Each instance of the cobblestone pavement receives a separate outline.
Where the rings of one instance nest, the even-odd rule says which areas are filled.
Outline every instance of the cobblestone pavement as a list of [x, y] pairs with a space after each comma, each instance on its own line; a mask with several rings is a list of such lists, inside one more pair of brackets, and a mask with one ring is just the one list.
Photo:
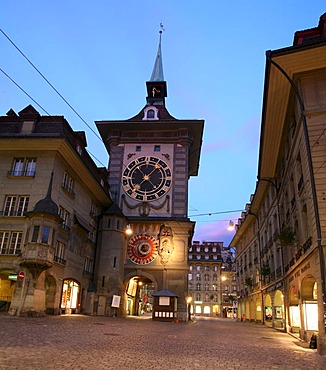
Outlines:
[[176, 369], [221, 369], [225, 370], [238, 369], [262, 369], [267, 370], [283, 369], [326, 370], [326, 356], [321, 356], [314, 350], [300, 346], [298, 340], [288, 335], [263, 326], [251, 323], [243, 323], [227, 319], [198, 319], [197, 322], [181, 323], [156, 322], [149, 319], [93, 317], [79, 315], [63, 316], [50, 316], [43, 318], [24, 318], [0, 315], [0, 370], [22, 369], [27, 370], [74, 369], [116, 369], [121, 370]]

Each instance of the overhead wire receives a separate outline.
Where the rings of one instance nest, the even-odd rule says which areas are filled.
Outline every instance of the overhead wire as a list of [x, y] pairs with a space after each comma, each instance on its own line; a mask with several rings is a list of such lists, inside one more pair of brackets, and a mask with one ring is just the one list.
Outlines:
[[[86, 121], [72, 106], [54, 86], [44, 75], [35, 65], [21, 50], [10, 38], [0, 27], [0, 31], [6, 38], [24, 58], [37, 72], [47, 83], [58, 95], [68, 106], [81, 120], [95, 135], [105, 146], [105, 144], [103, 140], [90, 126]], [[40, 107], [41, 107], [36, 101], [35, 99], [31, 98], [29, 94], [16, 83], [12, 80], [15, 84], [18, 87], [28, 96]], [[189, 231], [186, 229], [177, 221], [175, 221], [184, 231]], [[192, 153], [200, 150], [200, 147], [193, 149]], [[159, 216], [157, 212], [152, 208], [152, 212], [158, 216]], [[127, 167], [125, 163], [122, 163], [123, 169]], [[50, 114], [42, 108], [49, 116]], [[99, 161], [102, 165], [106, 167], [106, 166]], [[118, 156], [114, 153], [110, 153], [112, 154]], [[87, 149], [87, 152], [91, 154]], [[97, 157], [91, 155], [95, 158]], [[114, 174], [111, 175], [115, 176]], [[120, 181], [117, 177], [116, 178]], [[168, 222], [165, 223], [168, 224]]]

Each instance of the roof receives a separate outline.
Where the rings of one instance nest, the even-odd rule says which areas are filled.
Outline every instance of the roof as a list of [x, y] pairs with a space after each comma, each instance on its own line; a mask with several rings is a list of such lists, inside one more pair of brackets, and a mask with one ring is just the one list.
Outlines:
[[154, 66], [150, 80], [151, 81], [164, 81], [163, 70], [162, 56], [161, 49], [161, 41], [162, 31], [160, 31], [159, 45], [158, 48], [157, 55], [155, 61]]

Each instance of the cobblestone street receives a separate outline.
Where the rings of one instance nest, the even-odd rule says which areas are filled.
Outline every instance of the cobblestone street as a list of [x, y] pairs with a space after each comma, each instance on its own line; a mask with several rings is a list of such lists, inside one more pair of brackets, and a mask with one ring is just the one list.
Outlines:
[[291, 336], [257, 324], [236, 322], [235, 320], [221, 319], [199, 319], [194, 323], [176, 323], [154, 322], [150, 319], [93, 317], [77, 315], [65, 316], [50, 316], [43, 318], [24, 318], [0, 315], [0, 333], [1, 337], [0, 360], [0, 370], [25, 369], [117, 369], [121, 370], [176, 369], [292, 369], [319, 370], [326, 369], [326, 356], [320, 356], [316, 351], [299, 345], [299, 341]]

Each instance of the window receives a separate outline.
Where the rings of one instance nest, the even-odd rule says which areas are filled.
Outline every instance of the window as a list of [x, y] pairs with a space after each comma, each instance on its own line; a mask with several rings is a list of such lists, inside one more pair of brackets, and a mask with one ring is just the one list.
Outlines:
[[44, 226], [42, 228], [41, 243], [47, 244], [49, 243], [50, 231], [50, 227]]
[[198, 293], [196, 295], [196, 301], [201, 301], [201, 295], [202, 294]]
[[33, 229], [33, 233], [32, 235], [31, 242], [37, 242], [38, 240], [38, 238], [40, 227], [41, 226], [35, 225]]
[[210, 289], [209, 288], [209, 284], [205, 284], [205, 291], [209, 291]]
[[69, 228], [70, 222], [70, 216], [69, 212], [62, 207], [60, 205], [59, 210], [59, 218], [60, 216], [63, 220], [64, 221], [60, 224], [60, 228], [61, 227], [67, 231], [70, 231], [70, 226]]
[[27, 212], [29, 200], [29, 196], [9, 195], [7, 195], [5, 199], [3, 214], [5, 216], [25, 216], [26, 212]]
[[72, 177], [66, 172], [65, 171], [62, 184], [62, 188], [68, 192], [69, 194], [74, 195], [75, 195], [74, 191], [73, 190], [74, 185], [74, 181]]
[[210, 279], [210, 278], [209, 274], [205, 274], [204, 277], [204, 278], [205, 281], [209, 281]]
[[65, 244], [60, 241], [57, 241], [56, 246], [54, 258], [55, 261], [62, 264], [65, 264], [65, 251], [66, 247]]
[[[50, 227], [46, 226], [43, 226], [35, 225], [33, 229], [32, 237], [31, 238], [31, 242], [39, 242], [39, 238], [40, 238], [40, 242], [44, 244], [49, 244], [50, 238], [50, 231], [51, 231]], [[40, 229], [41, 231], [41, 236], [40, 233]]]
[[196, 280], [199, 281], [201, 280], [201, 276], [200, 273], [197, 273], [196, 276]]
[[161, 150], [160, 146], [161, 145], [154, 145], [154, 152], [160, 152], [160, 148]]
[[152, 109], [151, 109], [147, 111], [147, 119], [154, 119], [155, 117], [155, 111]]
[[136, 152], [140, 152], [141, 150], [141, 146], [139, 145], [137, 145], [135, 149]]
[[198, 283], [196, 285], [196, 290], [199, 291], [201, 290], [201, 285], [202, 284]]
[[15, 232], [4, 231], [0, 231], [0, 254], [12, 254], [10, 255], [19, 254], [20, 252], [21, 245], [22, 239], [22, 232], [18, 232], [14, 231]]
[[20, 176], [33, 177], [35, 176], [36, 164], [36, 158], [15, 158], [13, 163], [12, 170], [10, 174], [12, 176]]
[[84, 265], [84, 274], [88, 275], [92, 275], [93, 267], [93, 261], [91, 259], [87, 258], [85, 258]]

